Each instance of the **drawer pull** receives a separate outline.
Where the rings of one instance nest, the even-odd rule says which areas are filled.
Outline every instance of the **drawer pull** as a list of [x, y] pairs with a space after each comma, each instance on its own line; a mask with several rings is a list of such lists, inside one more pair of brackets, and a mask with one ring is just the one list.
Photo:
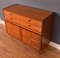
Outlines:
[[10, 15], [12, 15], [11, 13]]
[[27, 20], [30, 21], [32, 20]]
[[31, 27], [31, 25], [28, 26]]

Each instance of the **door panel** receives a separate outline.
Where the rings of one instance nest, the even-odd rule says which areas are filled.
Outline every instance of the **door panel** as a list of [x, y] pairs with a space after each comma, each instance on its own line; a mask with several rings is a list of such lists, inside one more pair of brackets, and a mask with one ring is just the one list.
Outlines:
[[23, 42], [29, 45], [31, 44], [30, 35], [30, 31], [23, 29], [22, 30], [22, 38]]
[[6, 28], [8, 33], [13, 36], [20, 40], [21, 40], [21, 31], [20, 27], [17, 26], [8, 22], [6, 22]]

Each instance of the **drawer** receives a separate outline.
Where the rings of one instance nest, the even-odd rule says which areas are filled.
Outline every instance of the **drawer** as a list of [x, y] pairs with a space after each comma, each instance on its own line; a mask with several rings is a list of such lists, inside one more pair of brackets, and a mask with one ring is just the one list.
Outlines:
[[31, 29], [33, 31], [35, 31], [41, 33], [42, 29], [42, 28], [32, 25], [31, 24], [20, 21], [19, 24], [23, 26], [24, 27]]
[[41, 33], [42, 29], [43, 28], [39, 27], [33, 25], [29, 25], [30, 29], [31, 29], [37, 32]]
[[22, 22], [24, 21], [19, 21], [19, 25], [27, 28], [30, 28], [30, 24], [28, 23]]
[[7, 15], [5, 15], [5, 20], [11, 22], [13, 22], [19, 24], [21, 22], [20, 19], [17, 19]]
[[31, 43], [32, 47], [38, 50], [40, 49], [40, 47], [41, 43], [38, 43], [33, 40], [31, 40]]
[[37, 21], [37, 19], [34, 20], [33, 18], [31, 21], [30, 19], [30, 23], [33, 25], [34, 25], [38, 27], [42, 27], [42, 22], [41, 21]]
[[33, 40], [39, 43], [41, 42], [41, 36], [32, 32], [31, 33], [30, 37], [32, 41]]
[[33, 31], [37, 31], [35, 32], [41, 33], [42, 29], [42, 28], [32, 25], [31, 24], [20, 21], [19, 24], [19, 25], [23, 25], [21, 26], [31, 29]]
[[8, 21], [12, 21], [12, 16], [6, 15], [5, 16], [5, 20]]
[[6, 15], [5, 18], [6, 21], [14, 23], [18, 23], [18, 25], [20, 20], [18, 20]]
[[6, 15], [11, 16], [12, 14], [12, 12], [4, 10], [4, 15]]

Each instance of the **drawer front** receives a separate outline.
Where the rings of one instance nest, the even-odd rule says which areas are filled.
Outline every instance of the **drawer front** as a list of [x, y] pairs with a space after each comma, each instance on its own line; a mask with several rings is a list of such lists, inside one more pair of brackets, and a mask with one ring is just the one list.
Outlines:
[[5, 18], [6, 21], [19, 24], [19, 21], [21, 20], [18, 20], [9, 16], [6, 15]]
[[37, 32], [41, 33], [42, 29], [41, 27], [36, 27], [38, 26], [31, 25], [30, 28], [31, 29]]
[[7, 21], [11, 21], [12, 17], [5, 15], [5, 20]]
[[20, 21], [19, 24], [20, 25], [24, 27], [28, 28], [34, 31], [41, 33], [42, 29], [42, 28], [32, 25], [31, 24]]
[[37, 42], [38, 43], [42, 42], [41, 41], [41, 36], [32, 32], [31, 33], [31, 37], [30, 35], [31, 39], [32, 40], [33, 40]]
[[31, 39], [31, 43], [32, 47], [38, 50], [40, 50], [40, 46], [41, 44], [36, 42], [32, 40]]
[[28, 23], [25, 23], [21, 21], [19, 25], [26, 28], [27, 29], [31, 30], [32, 31], [40, 34], [42, 32], [42, 28], [40, 28], [36, 26], [32, 25]]
[[4, 10], [4, 15], [12, 16], [12, 12], [11, 12]]
[[42, 22], [41, 21], [37, 21], [37, 19], [33, 20], [33, 18], [30, 22], [31, 24], [37, 26], [38, 27], [42, 27]]
[[28, 23], [27, 23], [20, 21], [22, 22], [18, 25], [22, 25], [21, 26], [26, 28], [30, 28], [30, 24]]

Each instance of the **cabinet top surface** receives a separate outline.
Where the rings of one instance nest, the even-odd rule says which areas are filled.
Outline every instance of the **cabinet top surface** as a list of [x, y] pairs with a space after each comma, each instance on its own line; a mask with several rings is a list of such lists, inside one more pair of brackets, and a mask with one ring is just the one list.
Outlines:
[[20, 15], [30, 18], [34, 18], [32, 19], [38, 18], [38, 20], [42, 20], [46, 18], [50, 15], [54, 13], [53, 12], [40, 9], [39, 9], [32, 7], [22, 5], [16, 4], [13, 5], [5, 8], [3, 9], [6, 11], [7, 11]]

